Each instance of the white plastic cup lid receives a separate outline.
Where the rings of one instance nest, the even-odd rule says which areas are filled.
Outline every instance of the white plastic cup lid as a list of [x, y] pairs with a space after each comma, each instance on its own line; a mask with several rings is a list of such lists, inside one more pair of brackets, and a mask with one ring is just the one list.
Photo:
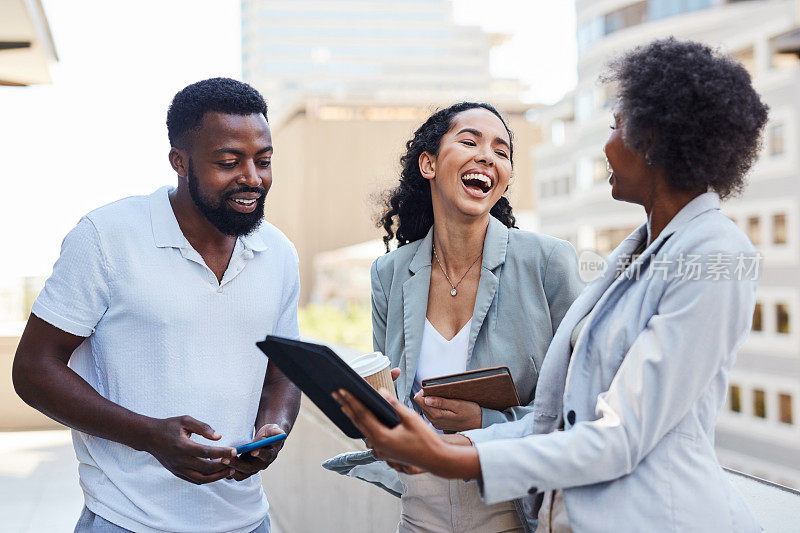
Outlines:
[[361, 377], [366, 377], [374, 374], [388, 367], [390, 364], [390, 359], [380, 352], [374, 352], [367, 354], [361, 355], [348, 362], [350, 365]]

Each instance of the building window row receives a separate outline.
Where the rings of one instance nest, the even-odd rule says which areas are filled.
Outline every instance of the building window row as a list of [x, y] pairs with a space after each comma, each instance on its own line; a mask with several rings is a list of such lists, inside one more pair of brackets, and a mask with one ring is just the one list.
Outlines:
[[[769, 418], [769, 409], [776, 408], [777, 421], [781, 423], [790, 425], [794, 423], [793, 408], [793, 399], [790, 392], [780, 391], [772, 397], [775, 403], [773, 408], [768, 399], [768, 395], [764, 388], [757, 387], [753, 387], [751, 391], [750, 401], [751, 413], [754, 418], [765, 419]], [[728, 396], [728, 407], [731, 412], [740, 413], [745, 413], [745, 407], [743, 401], [743, 386], [731, 383], [729, 387]]]
[[579, 51], [606, 36], [620, 30], [638, 25], [651, 20], [656, 20], [692, 11], [709, 8], [715, 2], [712, 0], [647, 0], [633, 3], [588, 20], [578, 28], [577, 35]]
[[[789, 238], [788, 233], [789, 223], [788, 216], [785, 211], [780, 211], [765, 215], [761, 214], [748, 216], [740, 220], [734, 217], [730, 219], [739, 225], [744, 224], [744, 230], [754, 246], [761, 246], [765, 244], [778, 245], [787, 245]], [[764, 227], [769, 219], [769, 229]], [[765, 235], [766, 231], [770, 234]]]
[[558, 178], [545, 180], [541, 181], [539, 186], [540, 192], [540, 199], [547, 199], [555, 197], [564, 196], [569, 194], [571, 190], [571, 177], [567, 175]]
[[[771, 310], [774, 314], [775, 320], [775, 331], [769, 333], [776, 333], [782, 335], [787, 335], [791, 334], [791, 327], [790, 304], [783, 302], [778, 302], [770, 306]], [[752, 331], [761, 332], [765, 332], [765, 304], [761, 302], [757, 302], [755, 306], [752, 325]]]

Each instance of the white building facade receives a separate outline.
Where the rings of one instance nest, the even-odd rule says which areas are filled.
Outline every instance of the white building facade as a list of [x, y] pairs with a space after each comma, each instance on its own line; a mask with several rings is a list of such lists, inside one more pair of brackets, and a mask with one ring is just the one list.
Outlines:
[[800, 487], [800, 170], [798, 158], [800, 154], [800, 67], [798, 63], [798, 5], [790, 0], [723, 1], [719, 0], [577, 0], [578, 87], [560, 102], [539, 112], [545, 135], [544, 141], [533, 149], [538, 182], [537, 192], [541, 231], [572, 241], [578, 250], [596, 250], [605, 255], [646, 218], [641, 207], [614, 201], [610, 196], [603, 148], [612, 120], [611, 111], [615, 97], [596, 81], [608, 60], [626, 49], [671, 35], [715, 45], [741, 60], [751, 73], [757, 90], [771, 109], [762, 155], [749, 176], [750, 184], [743, 196], [723, 203], [723, 211], [747, 233], [763, 257], [753, 331], [741, 349], [732, 375], [726, 408], [717, 427], [717, 452], [724, 465], [789, 486]]

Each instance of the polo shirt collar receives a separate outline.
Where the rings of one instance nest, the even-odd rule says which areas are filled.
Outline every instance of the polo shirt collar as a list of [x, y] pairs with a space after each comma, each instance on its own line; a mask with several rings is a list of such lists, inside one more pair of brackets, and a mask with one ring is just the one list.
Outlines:
[[[183, 249], [192, 247], [182, 232], [179, 225], [169, 200], [169, 194], [174, 188], [169, 186], [164, 186], [149, 196], [151, 222], [155, 246], [160, 248], [169, 247]], [[251, 233], [238, 238], [244, 248], [257, 252], [264, 251], [267, 247], [259, 231], [255, 230]]]
[[[257, 228], [249, 234], [241, 236], [239, 238], [245, 248], [257, 252], [264, 251], [267, 247], [266, 243], [265, 243], [261, 234]], [[262, 220], [262, 224], [266, 224], [266, 221]]]
[[181, 231], [169, 200], [169, 194], [173, 188], [169, 186], [163, 186], [149, 196], [151, 222], [155, 245], [160, 248], [171, 247], [183, 249], [191, 246]]

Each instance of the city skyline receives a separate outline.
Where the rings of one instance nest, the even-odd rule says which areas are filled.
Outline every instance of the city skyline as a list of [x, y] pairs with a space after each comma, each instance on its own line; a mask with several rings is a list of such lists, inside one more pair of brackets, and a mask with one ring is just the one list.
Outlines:
[[[167, 161], [168, 146], [164, 124], [168, 103], [177, 90], [196, 80], [219, 75], [241, 78], [239, 0], [204, 1], [144, 2], [122, 8], [95, 0], [68, 3], [44, 0], [60, 62], [53, 67], [53, 85], [1, 88], [0, 111], [4, 118], [4, 128], [0, 129], [0, 174], [6, 176], [7, 190], [0, 211], [0, 225], [24, 230], [4, 233], [4, 244], [16, 253], [15, 261], [0, 263], [0, 274], [5, 279], [48, 275], [59, 252], [61, 239], [82, 215], [97, 207], [129, 195], [146, 194], [175, 179]], [[483, 18], [493, 31], [505, 31], [503, 20], [515, 21], [515, 12], [507, 10], [524, 7], [526, 13], [546, 5], [543, 1], [500, 0], [486, 15], [473, 0], [456, 0], [457, 17], [467, 25]], [[524, 77], [561, 82], [573, 78], [574, 64], [563, 69], [566, 74], [554, 75], [552, 59], [542, 62], [542, 76], [530, 69]], [[523, 35], [522, 42], [506, 61], [507, 70], [532, 37]], [[547, 35], [547, 21], [537, 17], [531, 33]], [[35, 202], [20, 201], [34, 190], [45, 191]], [[564, 35], [567, 42], [574, 42], [573, 30]], [[148, 27], [148, 39], [141, 39], [142, 27]], [[276, 157], [280, 156], [280, 141], [276, 138]], [[88, 20], [103, 20], [103, 24], [87, 23]], [[519, 65], [520, 72], [533, 65]], [[548, 26], [563, 27], [564, 21]], [[89, 19], [83, 15], [89, 11], [94, 15]]]

